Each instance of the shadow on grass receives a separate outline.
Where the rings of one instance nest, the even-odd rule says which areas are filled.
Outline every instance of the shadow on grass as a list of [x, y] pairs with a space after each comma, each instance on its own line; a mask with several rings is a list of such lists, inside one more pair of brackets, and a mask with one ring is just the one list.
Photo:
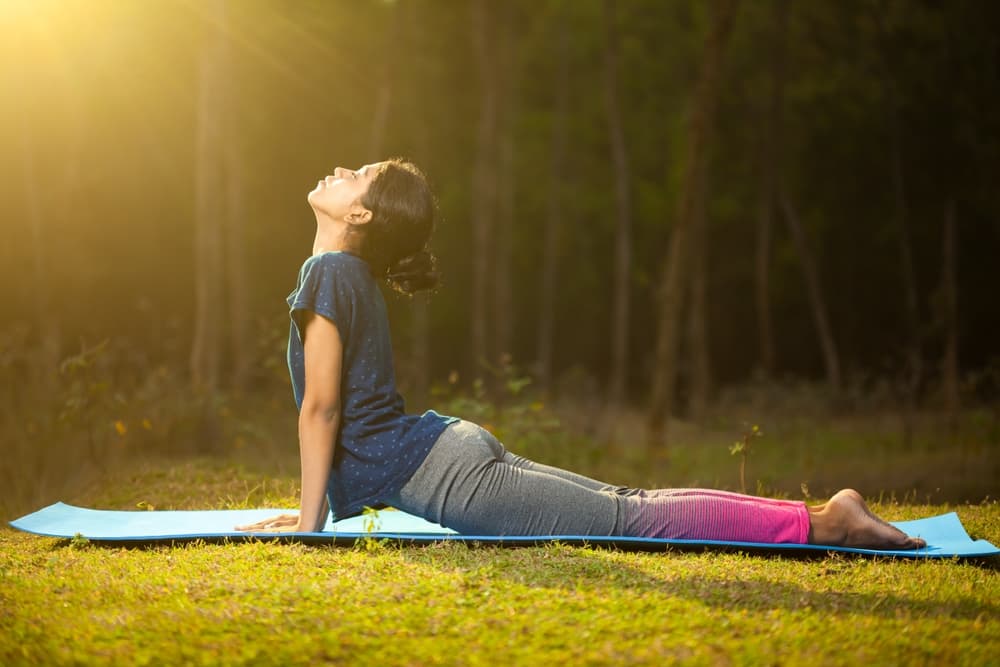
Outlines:
[[[1000, 605], [965, 596], [949, 597], [948, 601], [918, 599], [897, 593], [880, 583], [876, 592], [836, 590], [837, 577], [850, 576], [850, 569], [859, 559], [845, 557], [805, 559], [817, 568], [810, 572], [819, 591], [793, 582], [769, 580], [758, 575], [739, 576], [758, 566], [751, 562], [745, 572], [729, 563], [721, 564], [713, 574], [691, 572], [682, 559], [661, 578], [636, 567], [616, 561], [610, 562], [598, 553], [584, 549], [577, 552], [567, 548], [568, 553], [552, 561], [533, 560], [526, 576], [512, 576], [518, 571], [493, 573], [529, 586], [562, 590], [568, 594], [581, 589], [604, 590], [610, 588], [625, 596], [636, 597], [648, 593], [684, 598], [721, 609], [755, 611], [779, 609], [790, 612], [797, 610], [841, 615], [852, 613], [896, 619], [900, 614], [972, 620], [1000, 616]], [[895, 568], [921, 568], [945, 564], [940, 562], [879, 559], [880, 564]], [[799, 561], [768, 555], [762, 560], [771, 565], [783, 560]], [[993, 558], [988, 565], [989, 569], [997, 569], [1000, 558]], [[427, 564], [428, 558], [422, 557], [406, 559]]]
[[[744, 568], [730, 560], [713, 564], [710, 559], [688, 560], [687, 554], [671, 549], [661, 555], [674, 563], [660, 577], [614, 557], [618, 550], [579, 548], [561, 545], [512, 549], [454, 542], [416, 546], [393, 544], [378, 547], [370, 556], [394, 559], [441, 574], [456, 573], [473, 585], [486, 585], [493, 577], [533, 588], [564, 591], [567, 595], [585, 588], [631, 598], [649, 594], [683, 598], [720, 609], [756, 611], [780, 609], [788, 612], [805, 611], [834, 614], [857, 614], [895, 619], [899, 614], [969, 620], [1000, 616], [1000, 605], [948, 592], [948, 599], [919, 599], [898, 593], [883, 583], [874, 584], [879, 590], [871, 592], [836, 589], [856, 566], [893, 568], [898, 576], [907, 577], [907, 567], [915, 578], [924, 574], [920, 569], [955, 565], [1000, 570], [1000, 558], [912, 560], [868, 557], [850, 554], [794, 556], [766, 553], [749, 556], [734, 549], [725, 553], [747, 561]], [[204, 540], [190, 540], [167, 543], [75, 543], [71, 539], [53, 540], [50, 551], [75, 548], [106, 548], [136, 550], [159, 550], [181, 545], [194, 548], [209, 543]], [[762, 577], [755, 570], [780, 566], [782, 561], [800, 570], [803, 564], [810, 566], [804, 572], [812, 586]], [[246, 540], [215, 540], [213, 544], [227, 544], [233, 548], [265, 542], [287, 543], [293, 539], [251, 537]], [[348, 551], [326, 544], [304, 546], [311, 551]]]

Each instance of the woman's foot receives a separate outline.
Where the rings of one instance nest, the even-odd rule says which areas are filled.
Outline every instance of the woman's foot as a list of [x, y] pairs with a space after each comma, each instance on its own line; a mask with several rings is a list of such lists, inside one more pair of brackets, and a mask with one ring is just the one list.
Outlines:
[[915, 549], [925, 547], [926, 543], [923, 539], [911, 537], [878, 517], [871, 512], [861, 495], [852, 489], [845, 489], [835, 494], [826, 504], [810, 508], [810, 527], [809, 542], [815, 544], [880, 549]]

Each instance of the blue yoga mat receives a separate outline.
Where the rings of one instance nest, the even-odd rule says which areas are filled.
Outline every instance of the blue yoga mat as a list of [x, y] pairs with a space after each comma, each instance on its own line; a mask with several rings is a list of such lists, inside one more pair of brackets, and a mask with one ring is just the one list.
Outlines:
[[323, 531], [310, 533], [247, 533], [234, 530], [234, 526], [248, 524], [294, 510], [270, 509], [188, 511], [117, 511], [88, 509], [57, 503], [11, 522], [15, 529], [46, 536], [68, 538], [80, 535], [97, 542], [124, 543], [148, 543], [196, 540], [229, 541], [277, 538], [299, 542], [350, 545], [363, 538], [370, 537], [419, 544], [447, 541], [458, 541], [511, 546], [526, 546], [554, 542], [610, 546], [632, 550], [664, 551], [669, 547], [688, 548], [713, 548], [796, 553], [835, 551], [880, 556], [894, 556], [912, 558], [983, 557], [1000, 555], [1000, 549], [985, 540], [972, 540], [954, 512], [928, 518], [893, 523], [907, 534], [924, 538], [929, 546], [918, 550], [878, 550], [816, 545], [778, 544], [627, 537], [606, 537], [563, 535], [529, 536], [499, 536], [465, 535], [401, 511], [383, 510], [375, 516], [358, 516], [326, 524]]

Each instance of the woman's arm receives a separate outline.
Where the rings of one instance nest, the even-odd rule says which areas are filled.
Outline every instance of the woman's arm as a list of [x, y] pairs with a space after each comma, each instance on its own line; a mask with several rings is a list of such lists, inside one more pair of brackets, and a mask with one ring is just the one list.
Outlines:
[[343, 353], [342, 341], [336, 326], [330, 319], [305, 310], [300, 322], [304, 343], [305, 388], [298, 424], [301, 470], [300, 515], [282, 515], [237, 529], [270, 532], [314, 532], [322, 529], [327, 515], [326, 491], [331, 468], [337, 433], [340, 423], [340, 383]]
[[343, 352], [341, 339], [335, 324], [325, 317], [307, 311], [302, 321], [304, 341], [305, 390], [298, 423], [300, 447], [301, 475], [301, 496], [299, 528], [304, 531], [319, 531], [326, 520], [326, 494], [340, 418], [340, 386]]

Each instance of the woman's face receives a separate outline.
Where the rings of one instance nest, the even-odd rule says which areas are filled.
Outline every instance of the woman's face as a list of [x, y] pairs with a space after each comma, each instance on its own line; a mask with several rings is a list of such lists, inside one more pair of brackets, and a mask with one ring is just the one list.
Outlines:
[[319, 181], [316, 186], [307, 196], [307, 200], [314, 210], [335, 219], [342, 219], [352, 214], [357, 214], [366, 210], [360, 201], [366, 192], [371, 182], [379, 171], [380, 163], [363, 166], [355, 171], [339, 167], [335, 168], [332, 174]]

